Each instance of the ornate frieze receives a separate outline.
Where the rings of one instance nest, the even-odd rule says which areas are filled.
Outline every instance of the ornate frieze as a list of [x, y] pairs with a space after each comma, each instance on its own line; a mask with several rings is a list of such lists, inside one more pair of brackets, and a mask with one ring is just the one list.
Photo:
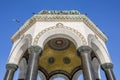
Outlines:
[[55, 14], [59, 15], [63, 14], [68, 15], [73, 15], [80, 14], [79, 11], [75, 10], [69, 10], [71, 11], [66, 10], [62, 11], [64, 10], [57, 11], [59, 10], [55, 11], [57, 10], [49, 10], [51, 11], [47, 10], [44, 10], [39, 13], [40, 14], [50, 14], [54, 15]]
[[41, 14], [36, 14], [30, 19], [17, 31], [15, 35], [13, 35], [11, 39], [12, 41], [13, 42], [19, 38], [20, 38], [20, 36], [24, 34], [35, 22], [61, 22], [59, 21], [66, 22], [83, 22], [96, 34], [104, 41], [108, 40], [107, 39], [107, 37], [97, 28], [95, 24], [91, 21], [83, 14], [78, 14], [77, 12], [73, 12], [76, 14], [73, 15], [71, 11], [71, 13], [67, 13], [67, 16], [64, 11], [59, 13], [62, 15], [58, 15], [58, 12], [54, 12], [54, 15], [52, 14], [53, 12], [50, 12], [49, 14], [49, 10], [46, 14], [42, 14], [45, 12], [39, 13]]
[[31, 27], [36, 21], [34, 18], [29, 19], [17, 32], [11, 37], [12, 42], [13, 42], [18, 39]]
[[57, 23], [59, 24], [56, 24], [56, 26], [50, 27], [43, 30], [37, 34], [33, 42], [34, 45], [37, 45], [40, 37], [45, 33], [48, 31], [55, 29], [57, 29], [62, 28], [72, 32], [79, 36], [79, 37], [81, 40], [81, 44], [86, 45], [87, 45], [87, 42], [83, 35], [78, 31], [73, 28], [65, 26], [61, 23]]

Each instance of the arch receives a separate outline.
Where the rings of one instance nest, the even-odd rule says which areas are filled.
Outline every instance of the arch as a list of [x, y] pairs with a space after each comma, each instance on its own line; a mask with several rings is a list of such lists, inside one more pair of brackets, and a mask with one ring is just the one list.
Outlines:
[[51, 76], [49, 80], [57, 80], [54, 78], [62, 78], [64, 80], [69, 80], [69, 79], [66, 75], [62, 74], [56, 74], [52, 76], [52, 78]]
[[84, 73], [81, 71], [83, 70], [78, 70], [73, 76], [72, 80], [78, 80], [79, 76]]
[[90, 34], [88, 36], [88, 43], [91, 48], [92, 46], [93, 51], [94, 51], [96, 56], [98, 59], [100, 64], [109, 63], [111, 63], [110, 57], [109, 57], [108, 53], [100, 41], [96, 39], [94, 35]]
[[41, 79], [42, 80], [47, 80], [45, 75], [44, 74], [44, 73], [39, 70], [38, 73], [38, 74]]
[[83, 35], [78, 31], [70, 27], [65, 26], [61, 23], [57, 23], [59, 24], [56, 24], [56, 26], [50, 27], [43, 30], [37, 34], [33, 42], [34, 45], [38, 45], [43, 48], [44, 44], [48, 41], [53, 38], [61, 37], [66, 38], [73, 42], [75, 44], [76, 48], [77, 48], [82, 45], [87, 45], [87, 42]]
[[32, 36], [29, 34], [28, 34], [20, 40], [15, 46], [13, 50], [12, 50], [8, 60], [8, 64], [14, 64], [18, 65], [25, 52], [31, 44], [32, 40]]

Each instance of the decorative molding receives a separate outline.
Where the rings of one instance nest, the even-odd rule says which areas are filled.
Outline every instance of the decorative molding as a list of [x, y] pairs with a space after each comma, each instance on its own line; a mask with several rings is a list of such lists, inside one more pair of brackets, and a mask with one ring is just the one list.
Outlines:
[[8, 64], [10, 63], [6, 64], [6, 68], [7, 70], [11, 70], [16, 71], [18, 67], [18, 65], [14, 64]]
[[51, 48], [55, 50], [60, 50], [58, 51], [68, 49], [70, 46], [70, 41], [68, 39], [62, 38], [53, 38], [55, 39], [51, 39], [48, 43]]
[[86, 18], [88, 17], [84, 15], [83, 21], [93, 32], [97, 35], [105, 42], [109, 39], [107, 37], [95, 24], [88, 18]]
[[13, 42], [18, 39], [23, 35], [24, 35], [24, 34], [36, 21], [36, 19], [32, 18], [30, 19], [17, 31], [11, 38], [12, 42]]
[[[15, 62], [15, 64], [18, 64], [19, 63], [19, 58], [18, 57], [20, 57], [21, 58], [26, 50], [26, 49], [28, 49], [29, 46], [31, 46], [31, 43], [32, 43], [32, 36], [30, 34], [28, 34], [21, 37], [21, 39], [19, 41], [16, 45], [15, 44], [13, 50], [11, 51], [11, 54], [9, 55], [8, 63], [11, 63], [11, 60], [13, 64]], [[13, 54], [16, 55], [16, 58], [12, 58], [13, 56]], [[22, 54], [19, 53], [22, 50], [23, 53]], [[18, 52], [16, 53], [15, 50], [18, 50]], [[13, 59], [15, 59], [14, 62], [13, 62]], [[18, 53], [19, 53], [19, 54]], [[20, 57], [21, 56], [21, 57]], [[17, 61], [18, 61], [18, 62]], [[16, 63], [17, 62], [17, 63]]]
[[113, 64], [111, 63], [105, 63], [101, 65], [102, 69], [104, 70], [108, 69], [112, 69], [113, 68]]
[[91, 54], [92, 50], [92, 48], [88, 46], [82, 46], [77, 49], [77, 53], [78, 57], [80, 57], [82, 53], [83, 54]]
[[103, 44], [102, 45], [101, 41], [96, 38], [95, 35], [91, 34], [89, 34], [88, 37], [88, 44], [93, 50], [96, 56], [99, 60], [100, 64], [103, 64], [107, 62], [111, 62], [109, 54], [107, 50]]
[[56, 22], [60, 21], [65, 22], [81, 22], [83, 18], [83, 16], [81, 15], [34, 15], [36, 16], [32, 16], [37, 20], [35, 21], [46, 22]]
[[68, 10], [70, 11], [66, 10], [58, 10], [60, 11], [56, 10], [42, 10], [42, 12], [41, 10], [39, 14], [44, 14], [42, 15], [46, 14], [50, 14], [54, 15], [55, 14], [60, 15], [65, 14], [66, 15], [70, 14], [73, 15], [80, 14], [80, 12], [76, 10]]
[[18, 39], [20, 38], [20, 36], [24, 34], [34, 23], [38, 21], [41, 22], [56, 22], [60, 21], [65, 22], [84, 22], [94, 33], [95, 31], [95, 35], [96, 33], [102, 40], [106, 42], [107, 41], [107, 37], [100, 31], [94, 23], [83, 14], [73, 14], [75, 15], [67, 14], [68, 15], [63, 14], [59, 15], [55, 14], [54, 15], [50, 14], [36, 14], [32, 17], [30, 17], [32, 18], [28, 20], [17, 32], [13, 35], [11, 39], [12, 41], [13, 42]]
[[34, 39], [33, 44], [36, 45], [38, 44], [39, 39], [42, 35], [48, 31], [55, 29], [62, 28], [72, 32], [79, 36], [79, 37], [81, 40], [81, 44], [83, 45], [87, 45], [87, 42], [83, 35], [78, 31], [70, 27], [65, 26], [61, 23], [57, 23], [59, 24], [56, 24], [56, 26], [50, 27], [45, 29], [38, 33], [36, 37]]
[[34, 46], [31, 46], [28, 48], [28, 52], [31, 54], [41, 55], [42, 49], [42, 48], [36, 45], [32, 45]]

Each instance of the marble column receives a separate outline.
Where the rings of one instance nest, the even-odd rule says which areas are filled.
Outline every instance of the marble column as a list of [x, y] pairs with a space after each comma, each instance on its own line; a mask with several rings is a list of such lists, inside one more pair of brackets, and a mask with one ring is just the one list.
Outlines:
[[107, 80], [116, 80], [113, 72], [113, 64], [111, 63], [104, 63], [106, 64], [102, 64], [102, 66], [101, 66], [103, 70], [104, 71], [107, 78]]
[[19, 67], [15, 64], [7, 64], [6, 67], [7, 70], [5, 75], [4, 80], [13, 80], [14, 73], [17, 69]]
[[88, 46], [82, 46], [77, 49], [77, 54], [81, 59], [82, 64], [83, 68], [83, 70], [84, 80], [95, 80], [95, 79], [92, 66], [91, 61], [91, 56], [90, 56], [92, 52], [92, 49]]
[[31, 46], [28, 50], [28, 51], [30, 55], [29, 54], [28, 66], [25, 80], [36, 80], [37, 78], [38, 71], [38, 67], [39, 57], [42, 52], [42, 48], [41, 48], [38, 46]]
[[25, 80], [26, 75], [25, 77], [26, 74], [27, 68], [27, 62], [25, 58], [22, 58], [19, 65], [19, 75], [18, 80]]
[[92, 59], [92, 66], [94, 70], [95, 71], [93, 71], [95, 75], [95, 80], [100, 80], [100, 65], [97, 58], [98, 57]]

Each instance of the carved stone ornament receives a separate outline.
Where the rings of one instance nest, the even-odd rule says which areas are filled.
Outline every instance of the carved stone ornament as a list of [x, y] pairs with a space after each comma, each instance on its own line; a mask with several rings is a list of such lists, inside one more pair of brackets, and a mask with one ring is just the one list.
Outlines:
[[11, 70], [15, 71], [18, 67], [16, 64], [7, 64], [6, 67], [7, 70]]
[[36, 46], [32, 46], [28, 48], [28, 52], [31, 54], [35, 54], [35, 53], [39, 54], [42, 50], [40, 47], [35, 45]]
[[[12, 41], [13, 42], [18, 39], [21, 37], [19, 36], [22, 36], [31, 26], [32, 28], [32, 26], [34, 23], [39, 21], [40, 22], [56, 22], [60, 21], [67, 22], [83, 22], [95, 33], [104, 41], [108, 40], [106, 39], [108, 38], [104, 35], [105, 34], [101, 32], [92, 21], [87, 18], [88, 17], [83, 14], [76, 14], [78, 11], [77, 12], [71, 11], [71, 14], [68, 14], [68, 11], [66, 16], [65, 14], [59, 15], [45, 14], [40, 14], [42, 13], [36, 14], [27, 21], [17, 32], [13, 35], [11, 39]], [[70, 15], [73, 13], [76, 13], [74, 15]], [[66, 13], [66, 11], [64, 12], [64, 11], [59, 13], [63, 13], [63, 12]], [[49, 11], [46, 12], [49, 13]], [[58, 13], [54, 12], [57, 14], [58, 14]]]
[[45, 29], [38, 33], [33, 42], [34, 45], [37, 45], [40, 37], [45, 33], [48, 31], [55, 29], [57, 29], [62, 28], [72, 32], [77, 35], [78, 35], [81, 40], [81, 44], [86, 45], [87, 45], [87, 42], [83, 35], [78, 31], [77, 30], [70, 27], [65, 26], [61, 23], [57, 23], [59, 24], [56, 24], [56, 26], [50, 27]]

